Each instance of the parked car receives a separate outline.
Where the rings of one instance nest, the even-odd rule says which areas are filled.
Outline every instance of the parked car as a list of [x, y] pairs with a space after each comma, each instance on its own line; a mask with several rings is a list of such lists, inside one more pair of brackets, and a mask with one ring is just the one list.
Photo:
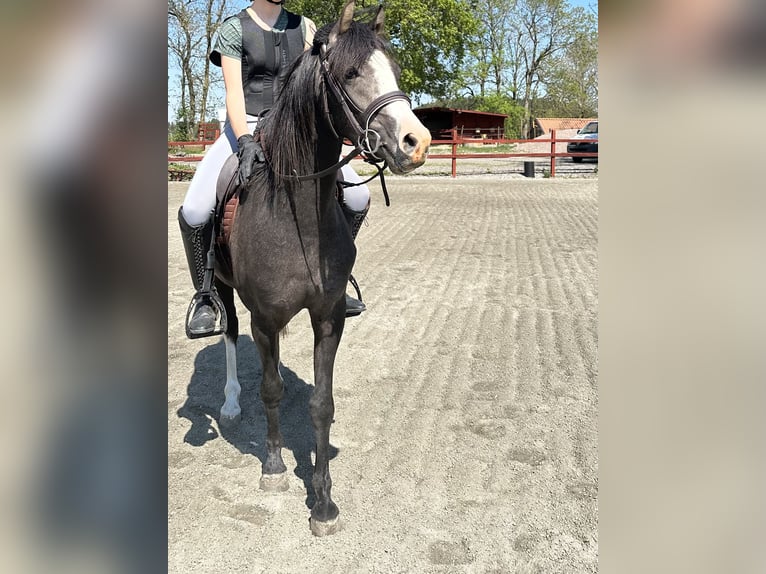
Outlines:
[[[593, 140], [598, 140], [598, 121], [593, 121], [586, 124], [583, 128], [579, 129], [573, 139], [581, 140], [567, 143], [567, 153], [598, 153], [598, 142]], [[581, 163], [584, 157], [572, 157], [572, 161], [576, 163]], [[593, 159], [599, 160], [597, 155]]]

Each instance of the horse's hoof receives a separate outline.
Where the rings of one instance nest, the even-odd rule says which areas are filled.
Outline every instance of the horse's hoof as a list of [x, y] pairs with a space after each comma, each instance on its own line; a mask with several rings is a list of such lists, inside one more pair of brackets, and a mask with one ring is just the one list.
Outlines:
[[241, 419], [241, 413], [231, 416], [221, 414], [219, 418], [219, 425], [227, 429], [232, 428], [239, 426]]
[[334, 534], [340, 530], [341, 525], [339, 516], [334, 519], [324, 522], [316, 520], [311, 517], [309, 521], [312, 534], [318, 537], [328, 536]]
[[260, 489], [267, 492], [283, 492], [289, 490], [289, 484], [287, 475], [287, 471], [279, 474], [262, 474], [260, 481]]

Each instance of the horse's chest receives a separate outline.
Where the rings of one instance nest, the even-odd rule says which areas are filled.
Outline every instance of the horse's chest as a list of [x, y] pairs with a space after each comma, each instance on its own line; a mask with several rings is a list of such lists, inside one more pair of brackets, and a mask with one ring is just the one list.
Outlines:
[[267, 290], [282, 289], [291, 293], [297, 298], [303, 297], [303, 292], [319, 293], [332, 292], [344, 288], [355, 259], [356, 251], [348, 231], [334, 226], [324, 228], [318, 224], [297, 226], [295, 221], [281, 221], [279, 225], [272, 225], [268, 222], [255, 228], [248, 229], [238, 226], [231, 233], [231, 252], [235, 282], [241, 285], [246, 283]]

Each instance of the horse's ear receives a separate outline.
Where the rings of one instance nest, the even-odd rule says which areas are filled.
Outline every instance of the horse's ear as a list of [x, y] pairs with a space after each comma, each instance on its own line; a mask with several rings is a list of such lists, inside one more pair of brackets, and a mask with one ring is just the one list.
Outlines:
[[349, 28], [353, 19], [354, 12], [355, 8], [355, 0], [348, 0], [342, 10], [340, 19], [338, 23], [338, 34], [342, 34], [346, 32]]
[[354, 13], [355, 5], [355, 0], [348, 0], [342, 10], [340, 18], [331, 31], [329, 37], [328, 46], [334, 44], [338, 36], [346, 32], [350, 28]]
[[377, 35], [382, 35], [384, 31], [384, 9], [382, 3], [378, 8], [376, 15], [371, 25], [372, 28]]

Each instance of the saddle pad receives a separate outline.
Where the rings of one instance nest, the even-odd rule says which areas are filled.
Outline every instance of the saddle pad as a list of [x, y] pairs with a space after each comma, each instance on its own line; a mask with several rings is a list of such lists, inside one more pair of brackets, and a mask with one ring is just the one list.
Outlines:
[[239, 199], [238, 195], [235, 195], [229, 199], [224, 207], [222, 220], [221, 221], [221, 226], [222, 232], [218, 238], [218, 243], [228, 246], [233, 225], [236, 216], [236, 212], [239, 204]]

